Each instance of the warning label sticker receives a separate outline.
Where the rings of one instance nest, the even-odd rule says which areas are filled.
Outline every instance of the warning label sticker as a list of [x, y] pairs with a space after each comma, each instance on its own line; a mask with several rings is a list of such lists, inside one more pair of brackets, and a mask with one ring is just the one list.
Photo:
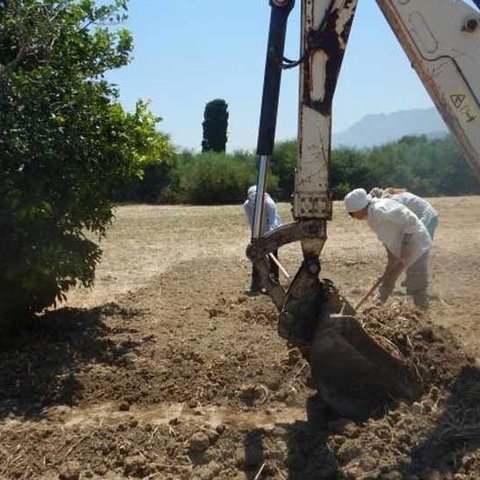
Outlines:
[[467, 123], [475, 121], [478, 115], [478, 109], [474, 109], [474, 103], [469, 94], [464, 93], [460, 92], [455, 92], [450, 95], [450, 99], [454, 107], [460, 114]]

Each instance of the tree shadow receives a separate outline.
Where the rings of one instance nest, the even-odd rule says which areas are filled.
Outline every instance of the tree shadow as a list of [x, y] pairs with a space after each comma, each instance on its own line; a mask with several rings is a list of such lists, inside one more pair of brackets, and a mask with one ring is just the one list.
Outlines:
[[[278, 423], [272, 431], [267, 431], [261, 428], [249, 430], [244, 438], [244, 456], [238, 466], [244, 471], [247, 480], [255, 480], [271, 478], [285, 478], [277, 465], [283, 469], [287, 468], [288, 480], [312, 480], [340, 478], [339, 464], [334, 454], [326, 443], [331, 432], [328, 432], [327, 425], [338, 418], [315, 394], [307, 400], [307, 421], [297, 420], [291, 424]], [[284, 451], [282, 444], [286, 447]]]
[[[444, 412], [433, 430], [429, 433], [427, 438], [411, 452], [411, 463], [399, 465], [398, 470], [405, 474], [418, 474], [430, 470], [435, 470], [441, 473], [444, 472], [447, 476], [456, 473], [459, 469], [468, 470], [465, 459], [468, 454], [480, 448], [480, 369], [471, 366], [463, 368], [453, 384]], [[473, 471], [469, 472], [479, 475], [478, 470]], [[477, 463], [474, 469], [480, 467]]]
[[306, 404], [307, 421], [297, 421], [287, 426], [288, 435], [287, 439], [288, 455], [286, 463], [288, 470], [288, 480], [303, 480], [334, 479], [339, 477], [339, 463], [326, 441], [331, 434], [328, 425], [338, 419], [338, 415], [326, 406], [316, 393], [308, 398]]
[[259, 428], [251, 430], [247, 433], [244, 439], [244, 457], [236, 460], [241, 464], [238, 466], [245, 470], [246, 480], [252, 480], [256, 478], [265, 478], [264, 474], [268, 474], [268, 469], [265, 469], [266, 453], [264, 443], [266, 432], [263, 428]]
[[29, 326], [13, 335], [3, 336], [0, 342], [0, 419], [12, 414], [26, 418], [35, 419], [41, 418], [44, 408], [56, 405], [74, 405], [82, 396], [82, 383], [78, 379], [78, 372], [90, 364], [120, 365], [125, 364], [125, 355], [139, 346], [139, 342], [129, 340], [118, 342], [111, 338], [116, 334], [131, 330], [128, 326], [117, 328], [108, 327], [105, 318], [114, 315], [126, 321], [134, 320], [139, 312], [132, 310], [124, 309], [113, 303], [90, 309], [65, 308], [48, 312], [34, 320]]

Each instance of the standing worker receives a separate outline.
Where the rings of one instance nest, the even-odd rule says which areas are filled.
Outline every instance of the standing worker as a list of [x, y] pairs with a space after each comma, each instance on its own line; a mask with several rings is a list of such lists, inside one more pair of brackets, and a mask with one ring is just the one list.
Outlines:
[[405, 189], [389, 187], [391, 188], [382, 189], [375, 186], [370, 192], [370, 196], [377, 198], [390, 198], [404, 205], [414, 213], [425, 226], [433, 241], [435, 232], [438, 225], [438, 214], [431, 204], [422, 198], [409, 192]]
[[428, 231], [415, 214], [402, 204], [389, 198], [374, 198], [363, 189], [359, 188], [350, 192], [344, 199], [345, 207], [350, 216], [359, 220], [367, 220], [368, 224], [388, 251], [388, 262], [379, 291], [379, 297], [382, 302], [386, 301], [393, 291], [397, 280], [402, 271], [406, 269], [406, 282], [407, 294], [412, 295], [415, 305], [424, 309], [428, 308], [428, 299], [427, 292], [429, 276], [428, 266], [429, 260], [429, 252], [432, 246], [432, 242]]
[[[262, 225], [260, 233], [262, 235], [275, 229], [282, 225], [282, 222], [278, 214], [276, 205], [274, 201], [268, 193], [265, 193], [264, 204], [264, 209], [262, 217]], [[247, 199], [243, 205], [245, 214], [247, 218], [251, 231], [253, 231], [255, 205], [257, 190], [255, 185], [248, 188], [247, 195]], [[256, 295], [261, 293], [260, 278], [259, 273], [253, 264], [252, 273], [252, 277], [250, 289], [248, 292], [249, 295]], [[270, 265], [270, 275], [278, 282], [279, 272], [278, 265], [269, 257]], [[271, 253], [278, 259], [278, 250]]]

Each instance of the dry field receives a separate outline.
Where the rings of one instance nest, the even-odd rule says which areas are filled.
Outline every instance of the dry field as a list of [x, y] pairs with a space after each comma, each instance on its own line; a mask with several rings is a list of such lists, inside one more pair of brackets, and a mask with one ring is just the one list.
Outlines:
[[[395, 480], [480, 479], [480, 375], [466, 366], [480, 354], [480, 197], [432, 199], [441, 217], [432, 259], [431, 309], [425, 316], [414, 310], [400, 288], [384, 308], [366, 311], [388, 319], [399, 330], [407, 328], [430, 371], [423, 398], [413, 405], [402, 405], [367, 422], [357, 423], [335, 418], [319, 403], [315, 422], [307, 418], [305, 404], [314, 392], [308, 388], [308, 367], [296, 351], [289, 349], [276, 333], [275, 312], [267, 297], [248, 298], [243, 294], [249, 283], [250, 265], [244, 254], [249, 235], [241, 207], [125, 206], [117, 208], [115, 223], [103, 245], [104, 254], [93, 290], [72, 290], [65, 305], [47, 313], [37, 326], [0, 352], [0, 478], [50, 479], [251, 479], [376, 479]], [[355, 302], [381, 272], [385, 261], [383, 248], [363, 222], [352, 221], [336, 203], [323, 258], [322, 276], [330, 278], [350, 301]], [[291, 274], [301, 262], [299, 245], [291, 245], [280, 250], [280, 260]], [[289, 221], [289, 205], [281, 204], [279, 210], [284, 221]]]

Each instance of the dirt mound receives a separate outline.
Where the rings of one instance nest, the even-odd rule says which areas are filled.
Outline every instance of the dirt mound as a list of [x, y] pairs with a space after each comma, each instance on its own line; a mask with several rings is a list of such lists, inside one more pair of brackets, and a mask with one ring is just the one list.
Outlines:
[[360, 317], [364, 327], [374, 339], [386, 349], [395, 354], [400, 354], [405, 360], [408, 367], [421, 383], [425, 390], [435, 386], [448, 389], [464, 367], [473, 363], [474, 359], [468, 356], [460, 346], [450, 331], [436, 324], [431, 320], [422, 315], [417, 309], [400, 304], [395, 304], [388, 308], [372, 307], [364, 311]]
[[[298, 351], [289, 349], [277, 335], [275, 310], [266, 296], [251, 298], [239, 294], [243, 281], [229, 275], [236, 263], [213, 264], [207, 260], [183, 264], [173, 272], [167, 272], [149, 286], [112, 303], [93, 309], [64, 309], [49, 313], [31, 330], [9, 343], [0, 353], [0, 479], [121, 479], [125, 478], [178, 479], [287, 479], [292, 480], [329, 479], [479, 479], [480, 465], [479, 445], [480, 437], [480, 375], [447, 330], [437, 327], [419, 312], [403, 305], [369, 309], [361, 316], [367, 330], [403, 354], [424, 385], [424, 395], [411, 405], [402, 404], [365, 422], [357, 423], [333, 416], [308, 387], [309, 368]], [[207, 292], [204, 285], [205, 276], [219, 280]]]
[[409, 367], [422, 383], [424, 395], [411, 405], [401, 404], [394, 410], [379, 413], [378, 417], [363, 423], [354, 423], [346, 419], [338, 419], [328, 422], [324, 432], [314, 435], [313, 443], [319, 442], [320, 446], [310, 456], [297, 478], [317, 478], [314, 473], [319, 459], [331, 469], [340, 467], [337, 473], [353, 479], [370, 478], [400, 479], [404, 478], [433, 480], [437, 479], [464, 478], [473, 479], [480, 478], [480, 458], [475, 452], [480, 444], [480, 371], [473, 366], [473, 359], [466, 355], [448, 330], [437, 326], [414, 309], [398, 304], [390, 308], [374, 307], [365, 311], [361, 317], [367, 331], [386, 348], [403, 355]]

